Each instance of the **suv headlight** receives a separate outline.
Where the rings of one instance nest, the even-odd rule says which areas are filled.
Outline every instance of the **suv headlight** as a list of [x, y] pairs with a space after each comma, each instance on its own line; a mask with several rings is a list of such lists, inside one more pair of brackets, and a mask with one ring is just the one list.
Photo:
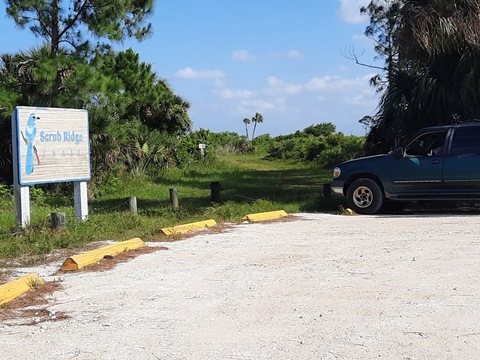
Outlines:
[[341, 169], [339, 167], [335, 167], [333, 171], [333, 178], [335, 179], [339, 177], [341, 173]]

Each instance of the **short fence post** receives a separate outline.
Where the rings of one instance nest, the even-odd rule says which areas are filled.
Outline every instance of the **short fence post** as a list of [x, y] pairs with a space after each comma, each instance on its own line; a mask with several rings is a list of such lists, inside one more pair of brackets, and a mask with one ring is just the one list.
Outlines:
[[220, 193], [221, 187], [220, 182], [216, 181], [215, 182], [211, 182], [210, 186], [211, 192], [211, 201], [217, 203], [221, 202], [220, 201]]
[[326, 198], [330, 198], [331, 196], [331, 185], [328, 183], [324, 183], [323, 186], [323, 197]]
[[55, 212], [51, 213], [51, 228], [55, 230], [64, 230], [66, 227], [66, 214], [63, 212]]
[[129, 200], [129, 209], [130, 213], [136, 215], [137, 213], [137, 198], [135, 197], [130, 197]]
[[170, 189], [170, 200], [172, 207], [173, 210], [178, 210], [179, 206], [178, 194], [176, 189], [175, 188], [171, 188], [173, 189]]

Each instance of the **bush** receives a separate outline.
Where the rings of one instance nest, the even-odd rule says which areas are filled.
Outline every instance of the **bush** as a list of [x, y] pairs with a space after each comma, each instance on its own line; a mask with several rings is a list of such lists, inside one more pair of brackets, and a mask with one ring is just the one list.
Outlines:
[[341, 162], [355, 158], [360, 157], [364, 155], [364, 147], [365, 139], [364, 137], [354, 136], [333, 135], [328, 138], [326, 143], [336, 144], [332, 146], [327, 146], [325, 149], [318, 153], [315, 159], [321, 167], [332, 167]]
[[290, 135], [283, 135], [272, 139], [267, 159], [289, 159], [303, 161], [315, 161], [324, 167], [331, 167], [340, 162], [358, 157], [363, 156], [363, 151], [365, 140], [363, 136], [346, 136], [341, 133], [335, 133], [335, 128], [333, 124], [329, 123], [314, 125]]

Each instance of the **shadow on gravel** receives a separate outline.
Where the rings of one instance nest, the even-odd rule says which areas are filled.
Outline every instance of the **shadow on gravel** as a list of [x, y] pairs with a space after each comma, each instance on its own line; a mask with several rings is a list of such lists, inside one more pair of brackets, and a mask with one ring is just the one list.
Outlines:
[[429, 216], [448, 216], [463, 215], [461, 216], [469, 215], [476, 216], [480, 215], [480, 203], [476, 202], [442, 201], [420, 201], [416, 202], [404, 203], [404, 209], [389, 209], [378, 214], [387, 216], [392, 215], [431, 217]]

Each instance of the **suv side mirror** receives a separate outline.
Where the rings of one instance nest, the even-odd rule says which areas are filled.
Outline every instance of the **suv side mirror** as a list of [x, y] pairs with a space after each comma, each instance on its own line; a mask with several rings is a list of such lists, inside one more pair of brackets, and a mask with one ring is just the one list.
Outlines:
[[399, 147], [395, 149], [393, 155], [395, 159], [399, 159], [404, 157], [404, 149], [403, 147]]

